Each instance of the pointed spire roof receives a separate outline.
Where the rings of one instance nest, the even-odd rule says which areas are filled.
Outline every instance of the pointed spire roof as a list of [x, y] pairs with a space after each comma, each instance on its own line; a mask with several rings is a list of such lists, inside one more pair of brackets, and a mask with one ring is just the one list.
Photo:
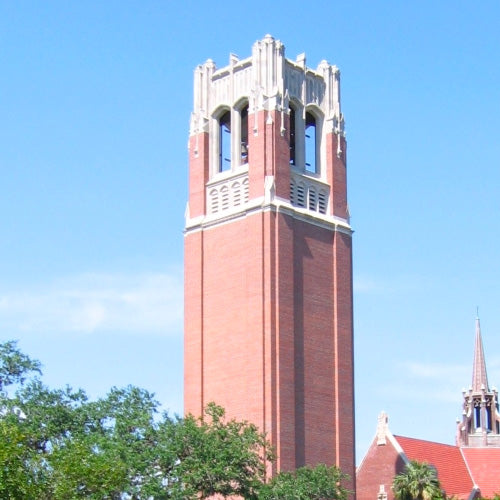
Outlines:
[[481, 333], [479, 317], [476, 317], [476, 332], [475, 337], [474, 360], [473, 365], [472, 388], [473, 392], [481, 392], [483, 389], [489, 392], [485, 359]]

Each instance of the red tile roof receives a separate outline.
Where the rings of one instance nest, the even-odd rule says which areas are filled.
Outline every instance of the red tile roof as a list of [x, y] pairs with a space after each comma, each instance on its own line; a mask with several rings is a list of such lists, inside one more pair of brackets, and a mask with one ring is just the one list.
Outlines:
[[462, 453], [469, 468], [474, 483], [478, 485], [480, 489], [481, 496], [491, 498], [497, 493], [500, 493], [500, 448], [489, 447], [483, 448], [461, 448]]
[[[436, 468], [441, 486], [448, 497], [453, 496], [462, 499], [468, 499], [474, 486], [474, 482], [471, 477], [459, 447], [411, 438], [398, 436], [394, 436], [409, 460], [416, 460], [420, 462], [426, 462]], [[496, 478], [500, 478], [498, 474]]]

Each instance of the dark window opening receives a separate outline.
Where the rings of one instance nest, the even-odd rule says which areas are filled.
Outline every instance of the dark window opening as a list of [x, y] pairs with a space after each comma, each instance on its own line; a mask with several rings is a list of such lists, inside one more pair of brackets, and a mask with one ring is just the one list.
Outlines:
[[246, 105], [241, 111], [241, 164], [248, 163], [248, 105]]
[[481, 409], [479, 405], [474, 407], [474, 421], [475, 429], [477, 429], [481, 427]]
[[486, 418], [487, 422], [486, 423], [487, 427], [487, 431], [492, 431], [492, 427], [491, 412], [491, 407], [487, 407], [486, 410]]
[[290, 123], [289, 124], [290, 133], [289, 144], [289, 148], [290, 156], [289, 161], [290, 165], [296, 165], [296, 131], [295, 114], [295, 110], [292, 108], [290, 108], [289, 119]]
[[230, 170], [231, 166], [231, 115], [229, 111], [227, 111], [219, 118], [219, 172]]
[[305, 170], [311, 172], [316, 173], [316, 120], [311, 113], [306, 113], [305, 132]]

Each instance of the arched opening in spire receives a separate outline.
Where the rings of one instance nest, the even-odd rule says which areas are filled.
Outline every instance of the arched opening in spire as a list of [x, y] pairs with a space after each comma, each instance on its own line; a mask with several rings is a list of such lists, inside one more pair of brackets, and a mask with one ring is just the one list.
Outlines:
[[486, 405], [486, 428], [488, 432], [491, 432], [493, 430], [492, 425], [492, 423], [491, 400], [487, 400]]
[[474, 401], [474, 431], [481, 428], [481, 405], [480, 400], [476, 399]]

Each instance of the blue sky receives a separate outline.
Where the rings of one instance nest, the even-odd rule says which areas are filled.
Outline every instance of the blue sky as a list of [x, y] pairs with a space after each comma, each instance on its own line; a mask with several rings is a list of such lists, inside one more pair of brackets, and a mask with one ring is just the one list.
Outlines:
[[347, 129], [349, 200], [354, 236], [357, 447], [359, 462], [374, 435], [378, 412], [388, 411], [393, 433], [452, 443], [461, 405], [461, 388], [471, 384], [475, 310], [479, 306], [490, 384], [500, 384], [500, 219], [499, 215], [500, 147], [500, 3], [492, 1], [350, 2], [209, 2], [129, 1], [83, 2], [0, 1], [0, 339], [18, 339], [21, 349], [42, 360], [47, 384], [81, 386], [96, 398], [114, 385], [134, 384], [150, 389], [170, 412], [182, 412], [182, 281], [183, 217], [186, 201], [188, 124], [192, 103], [193, 68], [211, 57], [219, 67], [227, 64], [230, 51], [246, 58], [254, 42], [269, 32], [285, 44], [288, 58], [306, 51], [308, 65], [314, 68], [324, 58], [342, 71], [342, 103]]

